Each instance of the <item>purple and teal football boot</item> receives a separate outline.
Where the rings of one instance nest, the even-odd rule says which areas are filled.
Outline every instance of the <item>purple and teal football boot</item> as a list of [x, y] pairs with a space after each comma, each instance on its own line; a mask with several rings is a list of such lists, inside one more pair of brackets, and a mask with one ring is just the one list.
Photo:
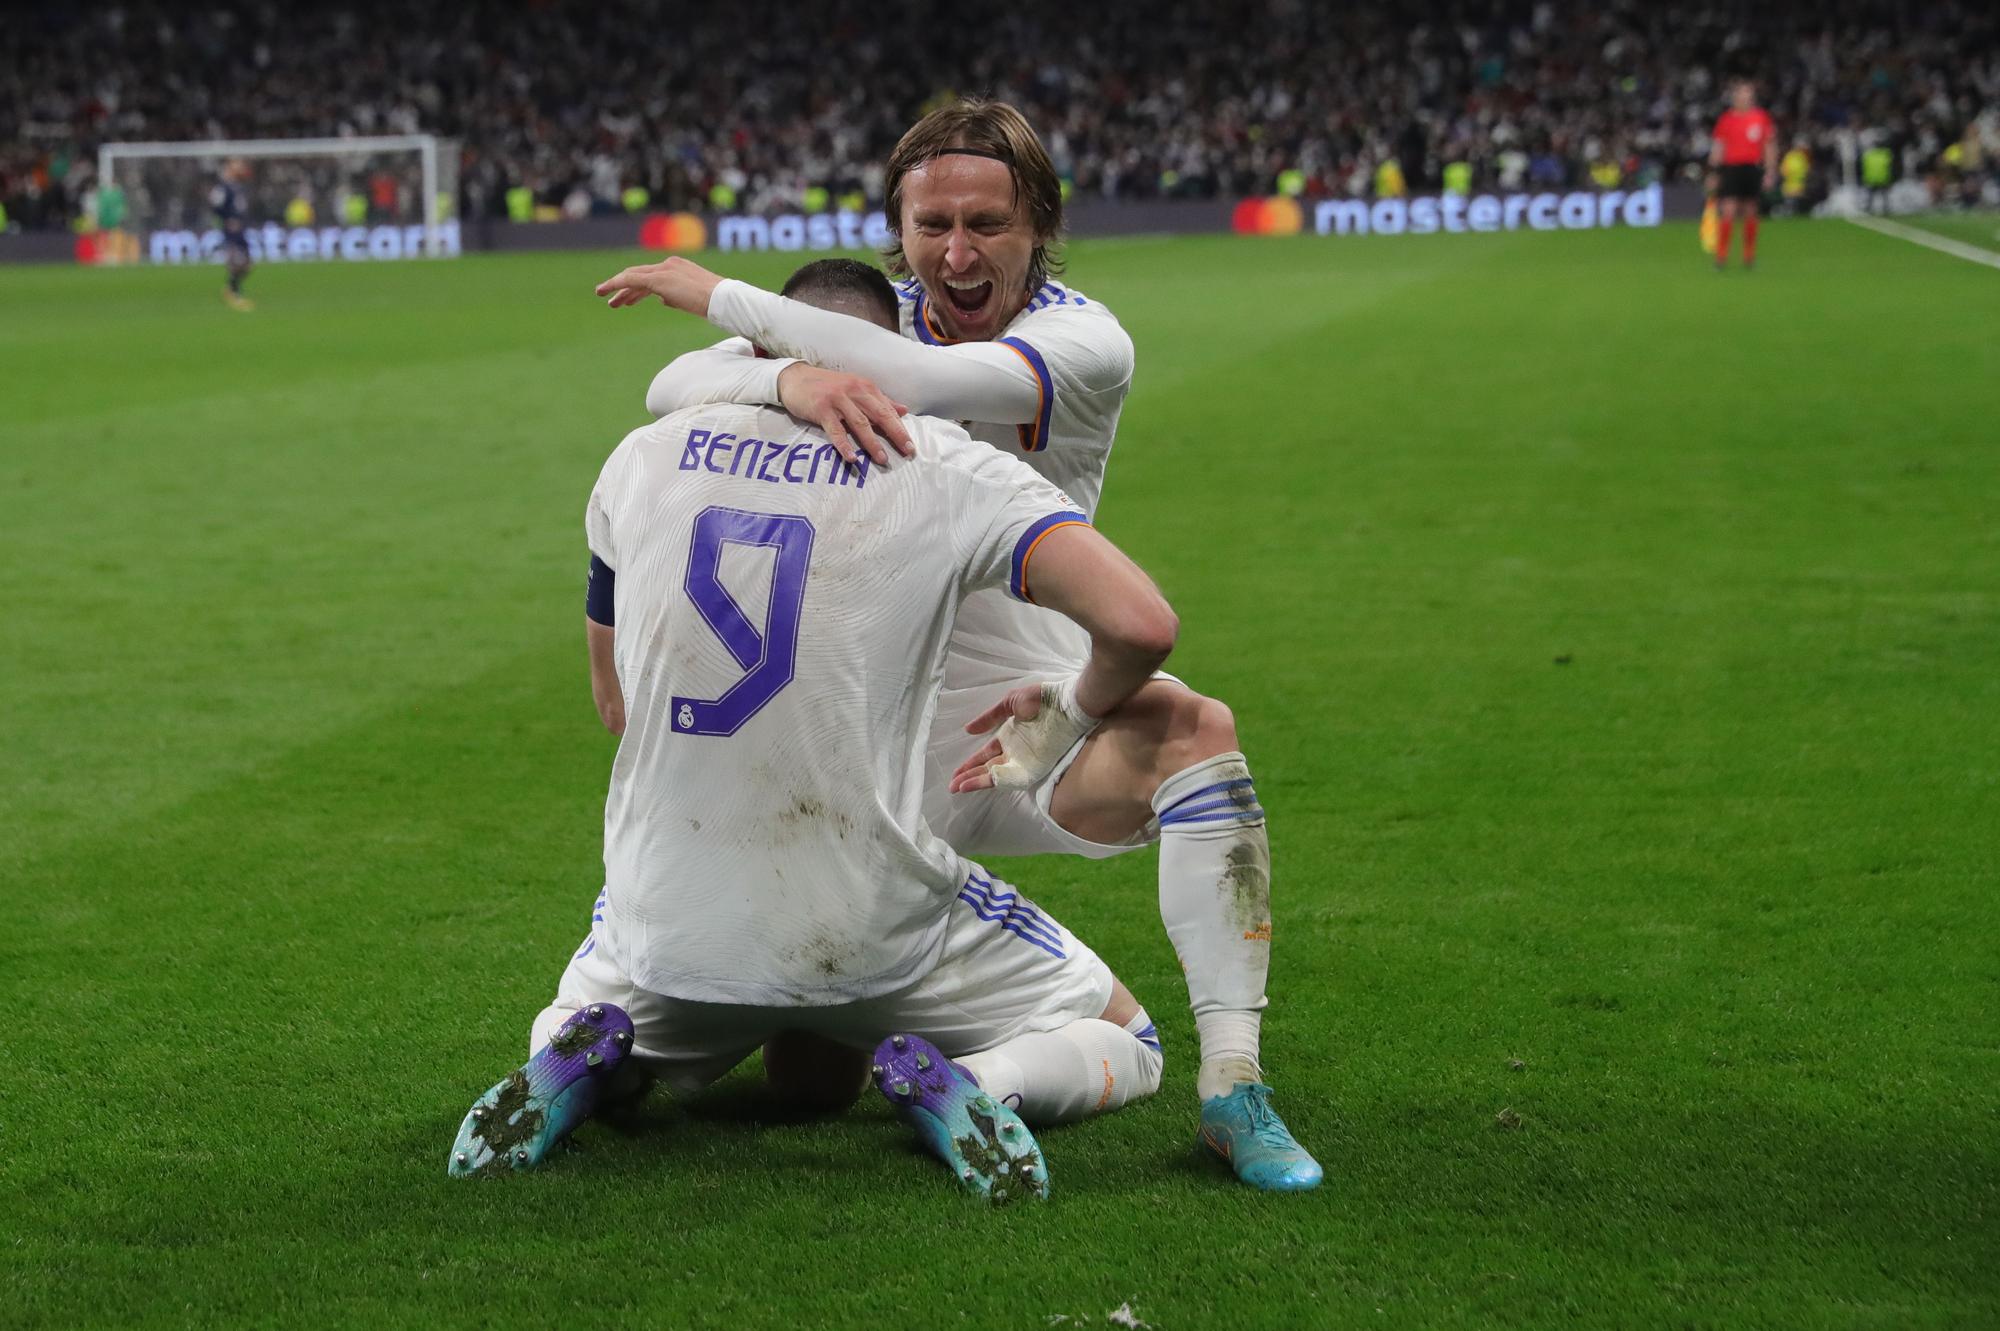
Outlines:
[[1241, 1181], [1262, 1190], [1301, 1191], [1316, 1187], [1323, 1179], [1323, 1169], [1299, 1143], [1270, 1105], [1271, 1088], [1261, 1083], [1238, 1083], [1229, 1093], [1202, 1102], [1200, 1136], [1205, 1144], [1231, 1166]]
[[949, 1167], [965, 1187], [998, 1207], [1026, 1197], [1046, 1198], [1049, 1190], [1049, 1172], [1035, 1139], [1014, 1111], [981, 1090], [976, 1081], [921, 1037], [895, 1034], [876, 1048], [871, 1074], [879, 1090], [915, 1130], [921, 1141]]
[[480, 1098], [465, 1117], [451, 1152], [447, 1171], [454, 1177], [503, 1174], [535, 1166], [597, 1108], [613, 1075], [633, 1046], [633, 1026], [627, 1014], [614, 1004], [595, 1004], [576, 1012], [557, 1029], [546, 1046]]

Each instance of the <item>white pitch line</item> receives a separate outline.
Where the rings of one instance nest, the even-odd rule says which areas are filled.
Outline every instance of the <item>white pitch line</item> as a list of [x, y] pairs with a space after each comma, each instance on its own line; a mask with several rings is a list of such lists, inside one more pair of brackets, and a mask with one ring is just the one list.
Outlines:
[[2000, 269], [2000, 253], [1995, 252], [1947, 238], [1928, 231], [1879, 218], [1864, 216], [1850, 216], [1846, 219], [1857, 226], [1942, 252], [1964, 260]]

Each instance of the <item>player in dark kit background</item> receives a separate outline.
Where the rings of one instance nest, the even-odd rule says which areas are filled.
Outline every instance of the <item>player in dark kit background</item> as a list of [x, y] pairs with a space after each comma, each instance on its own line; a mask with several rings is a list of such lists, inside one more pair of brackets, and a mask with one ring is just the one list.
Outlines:
[[228, 280], [223, 299], [236, 310], [249, 311], [255, 307], [242, 294], [242, 284], [252, 265], [247, 236], [248, 195], [242, 184], [250, 176], [246, 161], [236, 157], [225, 164], [210, 194], [210, 207], [220, 226]]
[[1719, 219], [1715, 265], [1719, 271], [1726, 266], [1734, 221], [1740, 212], [1744, 217], [1743, 266], [1753, 268], [1762, 195], [1776, 185], [1778, 156], [1776, 127], [1769, 113], [1756, 105], [1754, 82], [1744, 78], [1731, 86], [1731, 107], [1716, 122], [1709, 162], [1709, 192], [1717, 199]]

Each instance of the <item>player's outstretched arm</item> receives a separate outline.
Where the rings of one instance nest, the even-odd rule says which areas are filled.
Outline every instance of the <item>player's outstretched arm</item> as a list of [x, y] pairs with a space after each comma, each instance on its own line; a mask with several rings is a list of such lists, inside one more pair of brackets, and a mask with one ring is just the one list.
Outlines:
[[722, 279], [686, 259], [672, 258], [661, 263], [627, 268], [595, 288], [613, 309], [656, 297], [669, 306], [702, 317], [776, 355], [801, 359], [823, 368], [861, 376], [913, 412], [1002, 424], [1031, 423], [1041, 412], [1044, 390], [1032, 366], [1017, 352], [1000, 343], [964, 343], [947, 347], [923, 345], [857, 318], [792, 301], [741, 282]]
[[1002, 785], [1031, 785], [1042, 778], [1074, 743], [1149, 680], [1171, 652], [1178, 635], [1178, 618], [1150, 577], [1095, 529], [1076, 522], [1049, 530], [1034, 547], [1032, 561], [1022, 575], [1033, 602], [1066, 615], [1091, 634], [1091, 653], [1082, 671], [1073, 681], [1017, 688], [966, 727], [972, 734], [999, 733], [955, 771], [948, 787], [954, 794]]
[[707, 315], [717, 326], [747, 337], [774, 354], [794, 357], [831, 371], [843, 371], [863, 377], [916, 413], [1000, 424], [1033, 423], [1041, 411], [1044, 389], [1027, 359], [1008, 346], [989, 342], [928, 346], [841, 313], [818, 309], [735, 281], [725, 281], [713, 292]]

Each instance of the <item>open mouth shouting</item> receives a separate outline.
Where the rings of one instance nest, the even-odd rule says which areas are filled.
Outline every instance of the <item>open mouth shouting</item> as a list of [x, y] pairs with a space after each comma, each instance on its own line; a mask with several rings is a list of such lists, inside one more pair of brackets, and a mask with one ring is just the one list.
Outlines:
[[969, 278], [945, 277], [940, 284], [952, 321], [964, 332], [980, 332], [989, 321], [995, 305], [996, 284], [989, 278]]

